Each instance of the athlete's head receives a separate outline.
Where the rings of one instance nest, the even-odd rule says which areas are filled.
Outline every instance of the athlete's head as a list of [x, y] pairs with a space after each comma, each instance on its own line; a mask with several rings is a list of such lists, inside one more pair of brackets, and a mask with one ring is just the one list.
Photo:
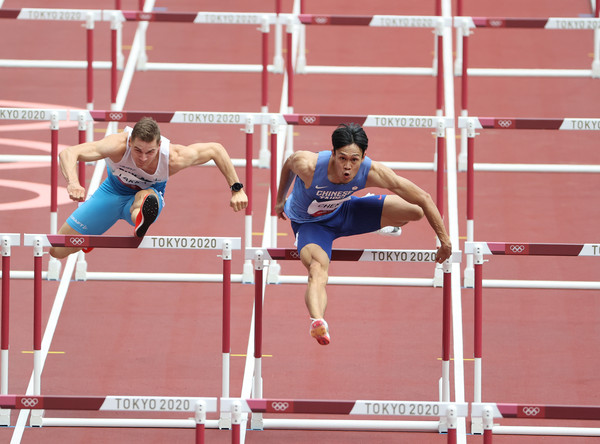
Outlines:
[[337, 127], [332, 134], [332, 143], [334, 152], [341, 148], [349, 145], [356, 144], [361, 151], [363, 156], [368, 146], [368, 139], [364, 130], [360, 125], [353, 123], [348, 123], [346, 124], [342, 124]]
[[131, 140], [136, 139], [140, 140], [144, 142], [151, 142], [156, 141], [157, 145], [159, 145], [161, 136], [159, 127], [157, 123], [153, 118], [149, 117], [142, 117], [135, 125], [131, 134]]
[[145, 117], [136, 123], [132, 131], [130, 139], [130, 146], [133, 159], [137, 167], [144, 169], [151, 168], [155, 168], [156, 164], [154, 163], [158, 155], [160, 147], [160, 130], [157, 123], [153, 118]]
[[364, 158], [368, 143], [368, 139], [363, 129], [359, 125], [352, 123], [340, 125], [332, 134], [333, 151], [328, 170], [333, 183], [349, 183], [356, 175]]

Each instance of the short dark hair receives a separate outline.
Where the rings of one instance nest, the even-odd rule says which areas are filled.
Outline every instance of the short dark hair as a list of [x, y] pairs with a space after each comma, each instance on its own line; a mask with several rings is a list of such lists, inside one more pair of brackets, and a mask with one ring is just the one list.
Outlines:
[[363, 128], [359, 124], [353, 123], [342, 123], [332, 132], [332, 143], [334, 152], [338, 149], [355, 143], [362, 151], [363, 156], [368, 146], [368, 138]]
[[131, 136], [132, 140], [136, 139], [140, 140], [144, 142], [151, 142], [155, 141], [160, 144], [161, 135], [159, 127], [157, 123], [153, 118], [149, 117], [142, 117], [135, 125], [132, 131]]

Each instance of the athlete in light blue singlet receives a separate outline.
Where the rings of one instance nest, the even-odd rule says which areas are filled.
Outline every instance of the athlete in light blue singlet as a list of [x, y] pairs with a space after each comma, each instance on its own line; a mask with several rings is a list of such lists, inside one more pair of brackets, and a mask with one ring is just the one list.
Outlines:
[[[59, 229], [58, 234], [72, 235], [81, 234], [103, 234], [121, 218], [134, 226], [134, 236], [141, 238], [156, 219], [164, 206], [164, 194], [166, 183], [169, 177], [185, 168], [213, 161], [226, 180], [231, 192], [230, 205], [236, 212], [246, 208], [248, 200], [227, 152], [221, 144], [214, 142], [193, 144], [186, 146], [174, 144], [161, 135], [157, 122], [148, 116], [137, 122], [133, 129], [127, 128], [123, 132], [109, 135], [99, 141], [87, 142], [64, 149], [60, 155], [60, 168], [67, 182], [67, 191], [72, 200], [82, 203]], [[77, 161], [91, 162], [106, 159], [108, 177], [85, 203], [85, 188], [78, 182]], [[52, 247], [49, 253], [55, 258], [63, 258], [80, 248]]]

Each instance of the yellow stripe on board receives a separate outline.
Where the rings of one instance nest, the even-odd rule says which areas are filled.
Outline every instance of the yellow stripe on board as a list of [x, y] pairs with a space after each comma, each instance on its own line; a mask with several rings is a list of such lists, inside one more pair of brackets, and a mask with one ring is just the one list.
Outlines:
[[[66, 352], [62, 351], [49, 351], [48, 354], [66, 354]], [[31, 354], [35, 353], [32, 351], [27, 350], [28, 351], [23, 351], [20, 353], [25, 354]]]
[[[474, 361], [474, 358], [463, 358], [463, 361]], [[437, 358], [438, 361], [442, 361], [442, 358]], [[454, 361], [454, 358], [450, 358], [450, 361]]]

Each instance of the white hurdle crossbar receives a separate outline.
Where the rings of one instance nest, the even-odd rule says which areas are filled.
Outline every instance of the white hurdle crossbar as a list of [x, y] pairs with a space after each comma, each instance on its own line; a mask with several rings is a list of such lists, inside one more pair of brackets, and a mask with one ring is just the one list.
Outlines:
[[[246, 248], [245, 253], [246, 260], [254, 260], [255, 272], [254, 282], [255, 288], [255, 297], [254, 310], [255, 314], [254, 327], [254, 361], [253, 397], [258, 398], [262, 397], [263, 388], [262, 377], [262, 340], [263, 318], [263, 269], [266, 261], [279, 260], [300, 260], [297, 249], [273, 248], [260, 249], [256, 248]], [[461, 261], [461, 251], [455, 251], [449, 259], [443, 263], [443, 297], [442, 354], [442, 378], [441, 401], [447, 402], [450, 398], [450, 348], [451, 326], [451, 263]], [[331, 257], [331, 261], [406, 262], [426, 262], [435, 263], [436, 250], [371, 250], [333, 249]], [[252, 422], [252, 428], [262, 428], [260, 415], [253, 415]]]
[[[221, 400], [221, 410], [232, 413], [232, 442], [239, 443], [240, 429], [243, 414], [288, 414], [346, 415], [377, 416], [402, 416], [415, 418], [438, 417], [443, 417], [447, 426], [447, 443], [456, 444], [456, 436], [457, 418], [468, 416], [468, 403], [459, 403], [416, 401], [397, 401], [357, 400], [353, 401], [325, 400], [256, 399], [246, 399], [230, 398]], [[389, 431], [394, 430], [440, 432], [439, 425], [441, 421], [419, 421], [361, 420], [343, 421], [343, 424], [338, 420], [283, 419], [264, 419], [264, 429], [297, 429]]]
[[[600, 244], [538, 243], [506, 242], [465, 242], [465, 254], [472, 255], [475, 266], [474, 273], [474, 374], [474, 403], [482, 403], [482, 383], [483, 319], [483, 289], [484, 285], [483, 274], [484, 255], [523, 256], [560, 256], [564, 257], [583, 256], [589, 256], [600, 257]], [[471, 425], [474, 433], [481, 433], [482, 422], [477, 422], [477, 418], [473, 418], [475, 422]], [[521, 281], [520, 285], [516, 285], [511, 288], [539, 288], [534, 285], [525, 286]], [[596, 282], [593, 288], [600, 289], [600, 282]], [[547, 288], [558, 288], [549, 286]]]
[[[231, 268], [232, 250], [241, 250], [241, 238], [234, 238], [195, 236], [148, 236], [141, 238], [130, 236], [78, 235], [59, 235], [25, 234], [23, 246], [34, 246], [34, 319], [33, 323], [34, 377], [34, 395], [41, 395], [41, 382], [42, 360], [41, 350], [42, 336], [42, 293], [41, 289], [42, 275], [42, 262], [43, 248], [52, 246], [62, 247], [127, 248], [180, 249], [207, 250], [221, 250], [223, 263], [223, 280], [222, 347], [222, 396], [229, 397], [230, 364], [231, 286]], [[227, 423], [229, 418], [222, 418], [223, 423]]]

